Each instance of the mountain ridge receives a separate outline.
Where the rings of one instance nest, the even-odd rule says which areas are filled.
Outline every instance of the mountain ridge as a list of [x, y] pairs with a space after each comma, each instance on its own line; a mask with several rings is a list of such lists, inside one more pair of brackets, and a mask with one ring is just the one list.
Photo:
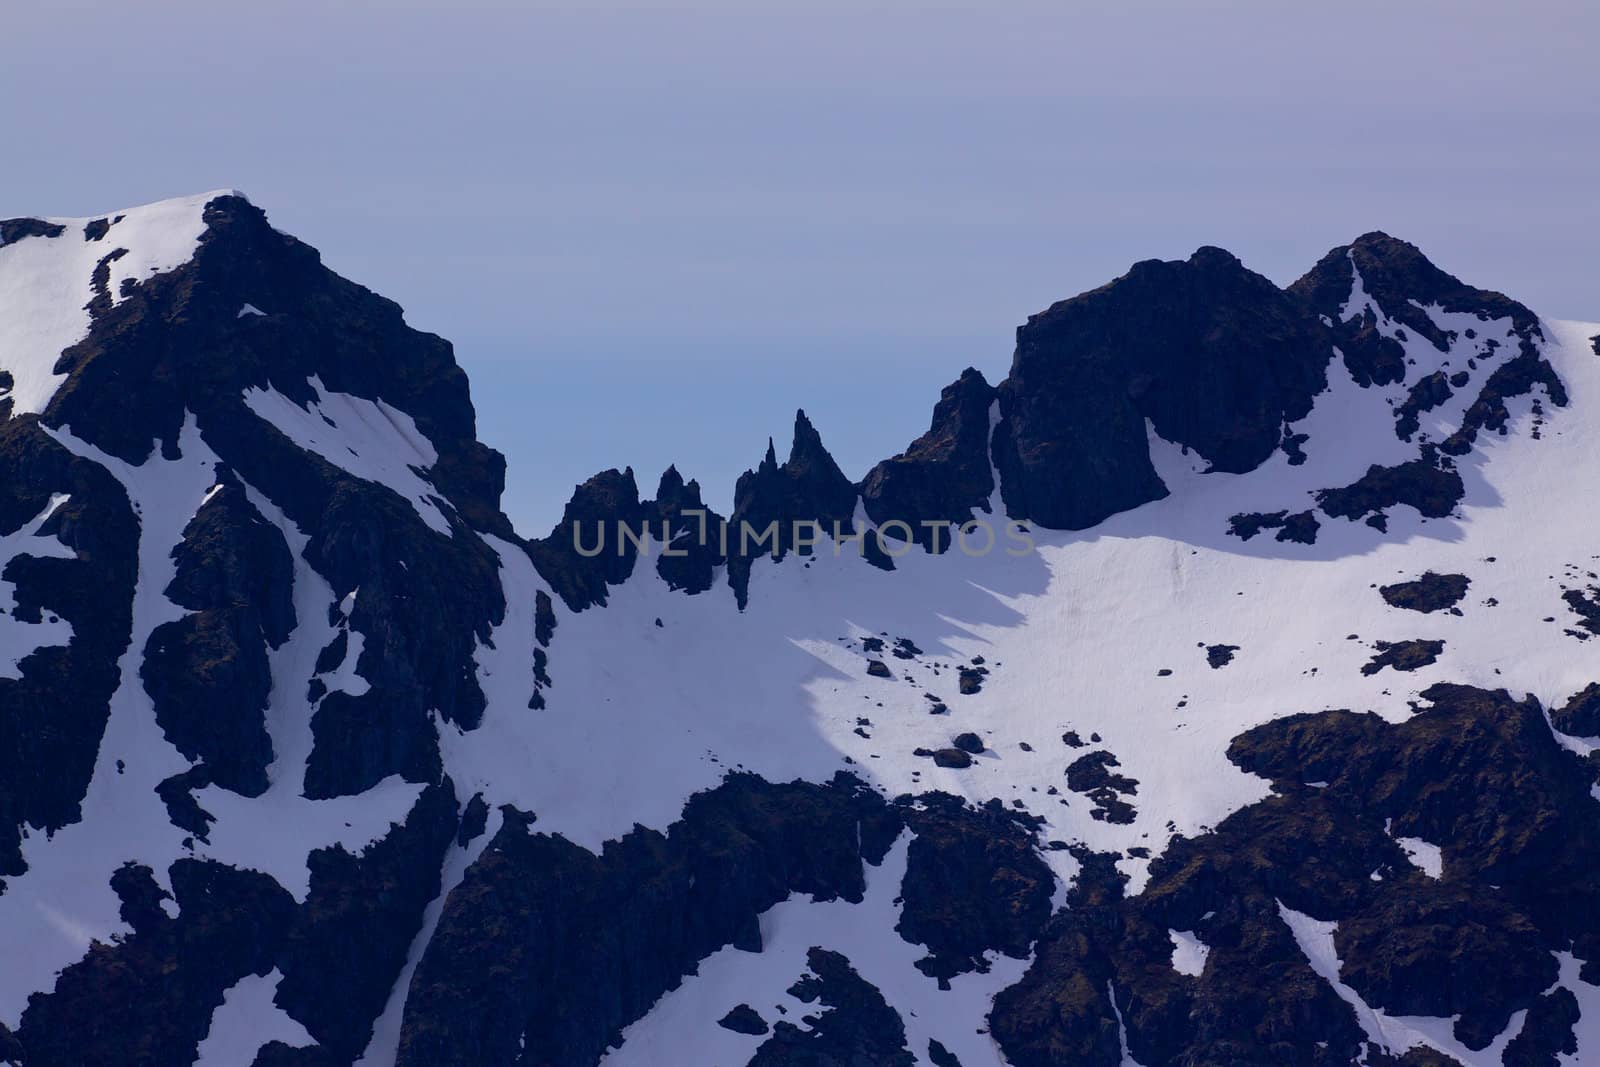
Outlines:
[[[14, 252], [73, 241], [61, 322], [89, 322], [53, 359], [9, 347], [0, 439], [0, 938], [14, 964], [0, 982], [0, 1059], [26, 1063], [623, 1064], [668, 1050], [682, 1062], [807, 1062], [808, 1049], [930, 1063], [1265, 1064], [1559, 1062], [1594, 1025], [1600, 828], [1592, 752], [1579, 697], [1600, 673], [1587, 623], [1596, 591], [1562, 470], [1600, 455], [1580, 414], [1600, 393], [1584, 331], [1545, 322], [1506, 296], [1460, 284], [1402, 241], [1364, 234], [1282, 290], [1219, 248], [1135, 268], [1024, 323], [1011, 375], [994, 387], [970, 368], [940, 395], [927, 433], [853, 483], [801, 411], [785, 463], [774, 444], [738, 484], [726, 548], [695, 484], [669, 466], [646, 501], [631, 468], [590, 478], [549, 537], [523, 539], [499, 509], [505, 461], [476, 440], [468, 386], [449, 349], [232, 194], [206, 199], [146, 246], [140, 216], [0, 223], [0, 280]], [[1419, 616], [1376, 588], [1424, 571], [1460, 594]], [[976, 551], [947, 526], [1020, 523], [1029, 549]], [[37, 312], [37, 290], [0, 286], [0, 317]], [[611, 524], [609, 550], [590, 555], [571, 522]], [[741, 1002], [773, 1035], [717, 1026]], [[894, 1016], [903, 1030], [887, 1049], [859, 1027]], [[745, 525], [774, 539], [742, 546]]]

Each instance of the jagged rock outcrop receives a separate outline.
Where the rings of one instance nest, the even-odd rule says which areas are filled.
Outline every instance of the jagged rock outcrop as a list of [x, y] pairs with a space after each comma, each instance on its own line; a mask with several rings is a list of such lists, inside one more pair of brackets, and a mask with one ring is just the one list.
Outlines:
[[72, 626], [71, 643], [41, 647], [18, 662], [18, 677], [0, 677], [0, 878], [25, 871], [20, 844], [23, 825], [51, 832], [77, 820], [109, 713], [109, 701], [120, 679], [118, 663], [130, 640], [132, 602], [138, 570], [138, 521], [120, 484], [98, 464], [74, 456], [43, 432], [31, 416], [0, 423], [0, 533], [12, 534], [38, 522], [37, 536], [56, 539], [63, 547], [63, 555], [23, 554], [1, 565], [0, 578], [14, 585], [12, 615], [35, 623], [50, 613]]
[[156, 628], [146, 646], [141, 675], [166, 736], [188, 759], [203, 761], [210, 781], [250, 797], [265, 791], [272, 752], [264, 718], [271, 686], [267, 649], [280, 647], [294, 627], [293, 562], [282, 534], [259, 515], [233, 476], [221, 471], [217, 488], [191, 521], [174, 553], [177, 573], [165, 592], [169, 599], [193, 612]]
[[[62, 972], [52, 992], [31, 997], [16, 1033], [28, 1067], [82, 1067], [87, 1064], [190, 1064], [226, 989], [248, 974], [266, 975], [293, 911], [293, 899], [268, 876], [215, 863], [183, 859], [173, 864], [169, 873], [173, 891], [170, 895], [156, 884], [148, 867], [127, 865], [112, 878], [124, 919], [135, 932], [117, 944], [95, 943], [86, 956]], [[161, 904], [175, 901], [178, 916], [170, 917]]]
[[384, 1007], [423, 921], [423, 910], [439, 891], [443, 855], [458, 834], [457, 801], [449, 778], [442, 784], [425, 788], [403, 823], [355, 856], [341, 847], [315, 850], [309, 855], [310, 893], [297, 910], [276, 961], [282, 977], [274, 1000], [342, 1063], [358, 1058], [371, 1036], [372, 1023]]
[[684, 481], [675, 466], [670, 466], [661, 476], [654, 499], [645, 505], [653, 514], [653, 529], [658, 530], [656, 571], [670, 587], [692, 595], [709, 591], [714, 581], [715, 569], [727, 561], [718, 536], [725, 520], [703, 504], [699, 483], [694, 480]]
[[1149, 458], [1146, 420], [1163, 439], [1194, 450], [1218, 471], [1253, 470], [1282, 442], [1284, 425], [1308, 414], [1313, 397], [1324, 388], [1331, 347], [1327, 334], [1294, 300], [1220, 248], [1202, 248], [1186, 261], [1144, 261], [1108, 285], [1054, 305], [1019, 329], [1011, 373], [998, 389], [1002, 418], [994, 448], [1008, 514], [1054, 528], [1080, 529], [1167, 493]]
[[1550, 710], [1550, 718], [1555, 728], [1568, 735], [1583, 737], [1600, 737], [1600, 683], [1591, 683], [1569, 699], [1559, 708]]
[[[991, 410], [997, 394], [978, 370], [967, 368], [957, 381], [945, 387], [933, 413], [930, 428], [901, 454], [876, 465], [862, 481], [859, 492], [868, 517], [881, 528], [894, 521], [908, 526], [911, 539], [928, 551], [945, 551], [951, 546], [953, 533], [949, 528], [927, 526], [923, 523], [947, 523], [958, 527], [977, 513], [987, 513], [995, 486], [990, 452]], [[885, 536], [905, 541], [905, 531], [893, 525], [883, 531]]]
[[[1435, 685], [1422, 695], [1431, 703], [1397, 726], [1370, 714], [1324, 712], [1276, 720], [1241, 735], [1229, 752], [1235, 763], [1273, 779], [1277, 795], [1237, 811], [1209, 834], [1175, 841], [1151, 865], [1149, 887], [1129, 898], [1110, 857], [1085, 854], [1066, 909], [1051, 920], [1026, 977], [997, 998], [990, 1024], [1009, 1061], [1024, 1067], [1062, 1062], [1120, 1064], [1119, 1019], [1132, 1057], [1143, 1063], [1344, 1065], [1354, 1061], [1367, 1040], [1349, 1007], [1312, 969], [1284, 910], [1331, 922], [1341, 977], [1372, 1005], [1396, 1014], [1459, 1015], [1455, 1034], [1468, 1048], [1481, 1049], [1524, 1007], [1557, 1017], [1537, 1040], [1562, 1043], [1559, 1005], [1541, 999], [1557, 976], [1553, 949], [1570, 944], [1592, 970], [1596, 956], [1593, 866], [1600, 858], [1600, 808], [1583, 800], [1588, 784], [1580, 761], [1555, 743], [1536, 704], [1465, 686]], [[1168, 929], [1194, 931], [1209, 951], [1196, 977], [1173, 970]], [[1439, 845], [1445, 858], [1441, 881], [1415, 869], [1395, 837], [1413, 836]]]
[[1014, 958], [1025, 958], [1050, 915], [1054, 878], [1037, 853], [1034, 828], [1021, 813], [1006, 809], [996, 800], [976, 809], [951, 794], [931, 793], [899, 808], [915, 835], [908, 846], [906, 874], [901, 887], [902, 913], [896, 929], [907, 942], [928, 946], [929, 954], [916, 966], [945, 985], [958, 973], [989, 970], [984, 953], [997, 951]]
[[[789, 459], [779, 466], [772, 441], [757, 469], [747, 471], [739, 477], [727, 531], [728, 578], [741, 608], [747, 604], [751, 567], [763, 555], [780, 562], [791, 552], [808, 554], [819, 549], [796, 539], [796, 524], [810, 524], [815, 546], [832, 545], [835, 532], [842, 538], [858, 533], [853, 519], [857, 498], [856, 489], [825, 448], [818, 433], [803, 411], [797, 411]], [[866, 535], [858, 548], [840, 544], [838, 550], [861, 554], [879, 566], [893, 568], [874, 536]]]
[[[501, 805], [498, 758], [535, 757], [585, 710], [583, 647], [563, 677], [557, 611], [605, 610], [612, 587], [643, 577], [688, 595], [718, 596], [721, 566], [742, 609], [762, 555], [807, 567], [796, 521], [865, 541], [867, 563], [893, 566], [856, 515], [938, 551], [926, 523], [984, 515], [997, 489], [1014, 519], [1078, 529], [1162, 495], [1146, 427], [1225, 473], [1322, 456], [1302, 419], [1331, 375], [1352, 374], [1395, 425], [1380, 462], [1346, 486], [1297, 485], [1292, 500], [1239, 499], [1231, 527], [1242, 540], [1275, 530], [1239, 558], [1315, 544], [1323, 515], [1384, 529], [1389, 508], [1455, 517], [1472, 472], [1456, 462], [1485, 430], [1506, 432], [1516, 396], [1566, 403], [1539, 321], [1518, 303], [1450, 279], [1404, 242], [1373, 234], [1334, 252], [1287, 293], [1210, 247], [1179, 263], [1143, 262], [1112, 284], [1053, 306], [1021, 328], [1011, 375], [996, 389], [971, 369], [942, 393], [927, 433], [853, 485], [802, 411], [786, 462], [773, 449], [740, 480], [727, 525], [673, 466], [645, 500], [630, 469], [605, 471], [579, 487], [550, 537], [523, 543], [499, 511], [503, 463], [476, 440], [465, 380], [446, 342], [408, 327], [396, 306], [337, 276], [239, 196], [210, 201], [191, 260], [129, 276], [126, 219], [0, 221], [0, 243], [67, 241], [82, 254], [88, 333], [62, 353], [52, 393], [0, 371], [0, 535], [17, 545], [0, 570], [7, 624], [53, 638], [0, 664], [0, 877], [28, 877], [22, 858], [81, 848], [109, 881], [125, 927], [77, 895], [44, 933], [83, 954], [42, 970], [32, 999], [0, 1025], [0, 1057], [29, 1064], [185, 1065], [238, 981], [278, 973], [272, 1007], [308, 1030], [315, 1045], [263, 1044], [255, 1067], [346, 1067], [364, 1054], [386, 1006], [399, 1013], [399, 1064], [589, 1065], [719, 948], [760, 948], [762, 911], [794, 896], [861, 902], [871, 867], [906, 833], [892, 937], [920, 946], [913, 981], [968, 982], [998, 954], [1029, 961], [1024, 978], [993, 1001], [989, 1029], [1012, 1064], [1445, 1065], [1442, 1053], [1383, 1048], [1348, 996], [1395, 1015], [1453, 1016], [1456, 1039], [1480, 1051], [1525, 1011], [1506, 1062], [1546, 1063], [1575, 1047], [1569, 952], [1588, 981], [1600, 974], [1600, 808], [1593, 803], [1594, 768], [1550, 733], [1600, 734], [1593, 685], [1551, 712], [1502, 692], [1436, 684], [1403, 722], [1341, 710], [1269, 720], [1233, 738], [1230, 759], [1271, 782], [1272, 795], [1170, 840], [1159, 830], [1171, 789], [1089, 708], [1062, 712], [1063, 749], [1008, 737], [1008, 702], [1034, 690], [1025, 662], [1009, 682], [1010, 622], [1061, 588], [970, 585], [980, 608], [910, 600], [849, 658], [830, 661], [813, 626], [788, 640], [817, 657], [815, 699], [830, 686], [871, 685], [844, 745], [886, 736], [905, 703], [954, 719], [894, 753], [986, 800], [882, 795], [853, 777], [773, 785], [707, 737], [701, 759], [740, 771], [679, 807], [693, 781], [595, 854], [540, 823], [571, 816]], [[912, 1063], [904, 1018], [838, 947], [815, 946], [793, 994], [817, 1009], [795, 1020], [717, 1005], [760, 1064]], [[1468, 583], [1409, 561], [1369, 583], [1395, 607], [1454, 610]], [[199, 471], [166, 529], [139, 483], [183, 459]], [[905, 608], [965, 625], [986, 655], [899, 636]], [[1378, 641], [1366, 673], [1438, 665], [1443, 640]], [[1076, 865], [1062, 910], [1037, 811]], [[857, 758], [826, 734], [817, 753], [783, 752], [826, 775]], [[1186, 636], [1218, 668], [1232, 657], [1224, 630]], [[1176, 711], [1215, 676], [1186, 650], [1188, 674]], [[643, 770], [639, 762], [572, 774], [572, 789]], [[57, 888], [80, 878], [75, 855], [38, 866]], [[581, 730], [569, 758], [624, 761]], [[1265, 646], [1222, 677], [1248, 685], [1269, 657]], [[13, 884], [7, 919], [47, 913]], [[1075, 826], [1117, 842], [1117, 855], [1070, 841]], [[170, 548], [171, 582], [135, 592], [142, 563], [164, 574]], [[1510, 322], [1510, 342], [1481, 338], [1466, 323]], [[124, 842], [115, 803], [144, 802]], [[1563, 585], [1560, 599], [1587, 617], [1593, 596]], [[407, 799], [369, 828], [366, 818], [399, 789]], [[1428, 345], [1451, 358], [1411, 374]], [[617, 671], [651, 669], [637, 646]], [[935, 1039], [929, 1060], [959, 1062]]]
[[[1415, 246], [1375, 230], [1330, 251], [1309, 272], [1289, 287], [1289, 292], [1331, 323], [1347, 369], [1360, 385], [1382, 385], [1402, 381], [1405, 376], [1405, 348], [1400, 341], [1379, 331], [1379, 314], [1420, 337], [1442, 352], [1448, 351], [1456, 335], [1433, 321], [1427, 309], [1473, 314], [1482, 319], [1510, 318], [1518, 332], [1538, 333], [1537, 317], [1526, 307], [1500, 293], [1473, 288], [1437, 267]], [[1360, 289], [1377, 308], [1350, 309], [1357, 313], [1344, 317], [1359, 270]]]
[[556, 1067], [593, 1064], [617, 1035], [706, 956], [727, 944], [758, 950], [761, 940], [757, 914], [795, 892], [859, 902], [864, 890], [863, 862], [880, 863], [898, 828], [898, 819], [880, 797], [843, 774], [826, 785], [768, 783], [752, 775], [734, 774], [716, 789], [696, 795], [665, 834], [640, 827], [596, 856], [561, 837], [535, 832], [533, 817], [507, 809], [502, 827], [450, 897], [409, 989], [398, 1062], [403, 1067], [510, 1063], [519, 1058]]
[[641, 554], [654, 561], [655, 570], [670, 587], [691, 595], [711, 589], [716, 568], [724, 564], [730, 534], [722, 517], [704, 505], [698, 481], [684, 480], [674, 465], [661, 474], [654, 500], [641, 500], [633, 469], [603, 471], [577, 487], [559, 522], [547, 537], [530, 543], [529, 552], [541, 572], [569, 608], [577, 610], [606, 604], [608, 587], [624, 583], [633, 574]]
[[574, 610], [606, 603], [607, 587], [625, 582], [632, 574], [638, 557], [638, 545], [627, 534], [645, 537], [646, 510], [640, 499], [632, 467], [622, 471], [612, 468], [595, 475], [577, 487], [563, 511], [562, 519], [546, 538], [530, 543], [529, 553], [556, 593]]

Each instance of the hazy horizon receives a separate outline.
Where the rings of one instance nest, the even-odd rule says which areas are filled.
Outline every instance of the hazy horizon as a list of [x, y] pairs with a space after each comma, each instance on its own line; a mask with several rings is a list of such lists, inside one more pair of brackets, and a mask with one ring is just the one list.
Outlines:
[[[1292, 281], [1328, 249], [1375, 228], [1412, 241], [1467, 282], [1507, 292], [1550, 318], [1600, 318], [1590, 265], [1599, 225], [1600, 150], [1585, 140], [1600, 111], [1591, 51], [1600, 14], [1580, 3], [1353, 5], [1307, 11], [1263, 3], [662, 5], [465, 3], [285, 4], [270, 11], [175, 1], [151, 10], [97, 0], [8, 13], [8, 62], [0, 74], [10, 158], [0, 186], [0, 215], [88, 215], [215, 187], [236, 185], [340, 272], [400, 302], [412, 324], [449, 337], [472, 378], [482, 437], [509, 456], [507, 510], [525, 534], [548, 530], [576, 482], [605, 467], [632, 465], [646, 494], [669, 462], [701, 481], [713, 506], [727, 508], [736, 474], [757, 461], [770, 435], [784, 452], [795, 407], [804, 407], [853, 478], [924, 430], [939, 389], [970, 364], [997, 380], [1009, 363], [1014, 328], [1032, 312], [1118, 275], [1139, 259], [1185, 257], [1201, 244], [1219, 244], [1280, 285]], [[62, 49], [72, 52], [78, 75], [60, 79]]]

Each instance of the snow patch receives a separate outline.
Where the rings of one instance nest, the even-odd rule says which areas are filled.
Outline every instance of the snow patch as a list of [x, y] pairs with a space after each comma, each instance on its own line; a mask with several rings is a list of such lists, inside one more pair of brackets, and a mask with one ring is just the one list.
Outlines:
[[261, 1047], [271, 1041], [278, 1041], [295, 1048], [312, 1046], [315, 1042], [305, 1028], [272, 1002], [282, 975], [275, 967], [266, 976], [248, 975], [225, 992], [223, 1002], [213, 1013], [207, 1035], [200, 1043], [194, 1067], [244, 1067], [252, 1062]]
[[1180, 973], [1192, 977], [1199, 977], [1203, 971], [1210, 951], [1209, 947], [1192, 931], [1169, 930], [1169, 936], [1173, 944], [1172, 961], [1173, 968]]
[[304, 407], [273, 389], [250, 388], [244, 392], [245, 405], [296, 444], [359, 479], [387, 486], [409, 501], [426, 524], [439, 533], [449, 536], [452, 529], [442, 509], [449, 506], [438, 496], [428, 472], [439, 459], [435, 449], [410, 416], [388, 404], [326, 389], [318, 376], [308, 380], [317, 398]]

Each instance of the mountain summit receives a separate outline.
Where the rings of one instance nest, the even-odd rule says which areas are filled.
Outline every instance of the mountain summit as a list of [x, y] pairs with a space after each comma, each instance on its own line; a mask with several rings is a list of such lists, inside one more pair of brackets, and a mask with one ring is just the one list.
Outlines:
[[516, 531], [499, 508], [506, 463], [477, 439], [467, 381], [446, 341], [407, 326], [399, 306], [333, 273], [238, 192], [222, 191], [89, 219], [0, 220], [0, 952], [0, 1062], [31, 1066], [222, 1064], [259, 1067], [706, 1064], [1158, 1065], [1553, 1064], [1600, 1056], [1600, 802], [1597, 785], [1600, 586], [1581, 485], [1600, 470], [1600, 334], [1452, 278], [1405, 241], [1366, 233], [1282, 289], [1219, 248], [1152, 262], [1029, 318], [1003, 382], [967, 369], [938, 397], [927, 432], [853, 482], [806, 414], [739, 479], [729, 517], [705, 508], [698, 483], [667, 464], [647, 499], [632, 468], [595, 474], [544, 537]]

